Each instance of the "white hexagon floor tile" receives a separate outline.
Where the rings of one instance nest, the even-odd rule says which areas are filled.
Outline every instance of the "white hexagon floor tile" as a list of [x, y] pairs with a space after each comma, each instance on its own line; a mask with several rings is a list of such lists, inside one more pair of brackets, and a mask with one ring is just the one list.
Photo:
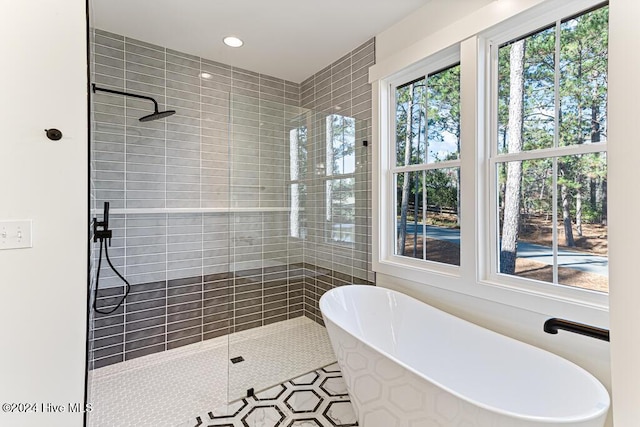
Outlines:
[[252, 396], [214, 410], [199, 416], [190, 424], [186, 423], [179, 427], [347, 427], [358, 426], [357, 419], [350, 401], [339, 369], [336, 363], [300, 376]]
[[[268, 402], [280, 399], [283, 413], [288, 409], [283, 399], [292, 393], [282, 385], [274, 386], [295, 377], [300, 386], [317, 383], [320, 376], [309, 372], [336, 361], [325, 328], [305, 317], [301, 317], [150, 355], [93, 370], [89, 374], [89, 396], [94, 410], [88, 414], [88, 427], [149, 427], [164, 426], [193, 427], [194, 415], [211, 410], [214, 416], [241, 414], [237, 421], [225, 421], [214, 426], [266, 427], [275, 417], [273, 411], [258, 411], [242, 422], [242, 418], [248, 415], [247, 410], [238, 403], [226, 405], [227, 401], [235, 401], [246, 395], [248, 388], [265, 391], [257, 394], [258, 399]], [[339, 370], [334, 363], [323, 375], [339, 375]], [[231, 365], [229, 358], [242, 355], [246, 361]], [[303, 410], [313, 403], [312, 398], [305, 406], [301, 403]], [[294, 426], [305, 426], [301, 421]], [[225, 414], [216, 412], [221, 409]], [[298, 396], [296, 402], [302, 402]]]

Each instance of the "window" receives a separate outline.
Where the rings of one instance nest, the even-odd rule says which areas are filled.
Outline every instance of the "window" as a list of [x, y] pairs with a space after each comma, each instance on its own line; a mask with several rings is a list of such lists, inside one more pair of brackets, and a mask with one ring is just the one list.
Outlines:
[[[523, 6], [505, 18], [478, 14], [482, 28], [475, 36], [458, 39], [464, 31], [440, 39], [430, 36], [371, 68], [374, 97], [374, 174], [374, 269], [384, 283], [394, 284], [395, 278], [540, 312], [554, 307], [583, 319], [608, 308], [607, 193], [608, 96], [607, 91], [608, 5], [591, 0], [549, 0], [529, 9]], [[428, 46], [429, 55], [411, 63]], [[493, 3], [487, 10], [503, 7]]]
[[355, 243], [355, 183], [356, 161], [355, 149], [356, 133], [356, 119], [336, 114], [332, 114], [326, 117], [326, 143], [325, 184], [325, 241], [351, 244]]
[[459, 266], [460, 263], [460, 65], [454, 65], [401, 85], [395, 88], [395, 166], [392, 170], [395, 193], [395, 225], [392, 230], [395, 235], [394, 255]]
[[493, 233], [492, 244], [493, 249], [492, 274], [499, 279], [506, 275], [603, 292], [608, 292], [607, 231], [607, 73], [608, 6], [603, 6], [562, 20], [526, 36], [492, 47], [492, 60], [495, 85], [492, 89], [495, 99], [490, 166], [491, 173]]
[[302, 214], [302, 207], [305, 206], [307, 192], [304, 180], [307, 173], [307, 126], [302, 126], [290, 130], [290, 152], [289, 152], [290, 166], [290, 236], [305, 239], [306, 237], [306, 225], [305, 218]]

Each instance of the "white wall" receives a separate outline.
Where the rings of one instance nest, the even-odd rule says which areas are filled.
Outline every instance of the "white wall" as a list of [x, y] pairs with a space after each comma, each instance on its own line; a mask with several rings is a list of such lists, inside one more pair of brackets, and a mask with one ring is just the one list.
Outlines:
[[[87, 250], [87, 161], [86, 58], [85, 3], [79, 0], [58, 2], [0, 0], [2, 23], [0, 27], [0, 121], [2, 132], [0, 143], [0, 219], [33, 219], [33, 249], [0, 250], [0, 333], [3, 343], [0, 353], [0, 402], [66, 404], [84, 400]], [[49, 425], [70, 427], [82, 425], [82, 414], [7, 413], [0, 411], [0, 426], [24, 426]], [[62, 140], [54, 143], [46, 138], [44, 128], [59, 128], [65, 134]]]
[[461, 0], [457, 1], [445, 0], [432, 0], [413, 14], [376, 36], [376, 65], [370, 69], [370, 82], [387, 76], [443, 49], [472, 36], [506, 19], [544, 2], [546, 0]]
[[433, 34], [481, 8], [495, 0], [430, 0], [427, 4], [376, 36], [376, 58], [377, 62], [387, 59], [397, 53], [400, 48]]
[[[610, 4], [609, 123], [609, 181], [610, 325], [612, 339], [611, 344], [567, 333], [552, 336], [542, 332], [542, 323], [555, 309], [551, 305], [541, 306], [537, 309], [524, 309], [478, 297], [474, 297], [419, 283], [408, 282], [389, 275], [377, 273], [377, 283], [381, 286], [397, 289], [461, 317], [509, 336], [551, 351], [577, 363], [594, 374], [610, 390], [614, 410], [609, 413], [608, 426], [623, 427], [636, 427], [640, 419], [640, 366], [640, 308], [640, 287], [633, 279], [637, 274], [638, 253], [636, 244], [640, 239], [640, 228], [634, 226], [640, 207], [640, 199], [628, 189], [640, 181], [640, 169], [636, 166], [640, 155], [640, 145], [637, 140], [637, 101], [640, 97], [640, 28], [636, 25], [640, 17], [640, 3], [621, 0], [611, 0]], [[459, 42], [511, 16], [547, 2], [547, 0], [501, 0], [489, 3], [478, 0], [468, 3], [471, 13], [464, 18], [451, 13], [448, 25], [438, 24], [438, 30], [429, 34], [401, 23], [377, 36], [377, 64], [369, 71], [374, 90], [373, 109], [374, 145], [378, 140], [376, 133], [379, 128], [377, 113], [377, 80], [388, 76], [450, 45], [452, 40]], [[595, 312], [591, 316], [604, 326], [607, 313]], [[415, 15], [428, 16], [429, 4]], [[582, 314], [590, 310], [585, 307], [579, 307]], [[374, 186], [381, 190], [374, 175]], [[374, 193], [374, 207], [379, 197]], [[378, 227], [374, 217], [374, 230]]]
[[613, 399], [615, 407], [614, 418], [616, 427], [638, 426], [640, 422], [640, 286], [638, 279], [638, 243], [640, 239], [640, 229], [637, 225], [640, 202], [638, 195], [640, 147], [638, 139], [638, 101], [640, 97], [640, 25], [640, 1], [610, 0], [609, 86], [609, 141], [608, 159], [610, 286], [610, 314]]

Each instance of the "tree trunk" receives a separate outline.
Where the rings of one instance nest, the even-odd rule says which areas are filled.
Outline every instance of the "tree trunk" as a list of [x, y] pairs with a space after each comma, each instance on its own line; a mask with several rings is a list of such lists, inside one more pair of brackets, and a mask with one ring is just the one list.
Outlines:
[[601, 138], [600, 125], [598, 120], [599, 112], [599, 106], [595, 101], [591, 107], [591, 142], [593, 143], [600, 142]]
[[[592, 143], [600, 142], [600, 125], [598, 120], [599, 112], [599, 105], [594, 101], [591, 105], [591, 132], [590, 139]], [[581, 216], [582, 214], [582, 197], [581, 190], [583, 189], [584, 179], [582, 179], [576, 195], [576, 234], [581, 237], [583, 235], [582, 230]], [[594, 178], [589, 178], [589, 202], [592, 212], [596, 212], [597, 207], [596, 190], [596, 183]], [[596, 94], [594, 94], [594, 99]]]
[[[406, 230], [410, 182], [410, 172], [403, 172], [403, 181], [401, 203], [401, 209], [400, 228], [398, 232], [398, 238], [397, 255], [404, 255], [406, 240]], [[407, 110], [407, 119], [405, 141], [405, 147], [404, 166], [408, 165], [410, 163], [411, 155], [411, 144], [414, 97], [414, 84], [411, 84], [409, 89], [410, 97]]]
[[[504, 207], [504, 212], [501, 237], [500, 266], [500, 272], [506, 274], [515, 274], [519, 220], [522, 166], [520, 161], [508, 162], [505, 188]], [[524, 72], [525, 41], [521, 40], [512, 44], [510, 50], [510, 91], [508, 125], [508, 144], [507, 148], [509, 153], [521, 152], [523, 143], [522, 133], [523, 125]]]
[[608, 209], [607, 203], [608, 205], [607, 196], [607, 179], [603, 178], [601, 182], [602, 205], [602, 223], [603, 225], [607, 225], [607, 207]]
[[569, 206], [570, 208], [568, 190], [566, 184], [561, 184], [561, 198], [562, 204], [563, 222], [565, 237], [565, 242], [566, 246], [570, 247], [574, 247], [575, 243], [573, 237], [572, 227]]
[[576, 194], [576, 233], [580, 238], [583, 235], [582, 230], [581, 218], [582, 210], [582, 198], [580, 190], [578, 190]]

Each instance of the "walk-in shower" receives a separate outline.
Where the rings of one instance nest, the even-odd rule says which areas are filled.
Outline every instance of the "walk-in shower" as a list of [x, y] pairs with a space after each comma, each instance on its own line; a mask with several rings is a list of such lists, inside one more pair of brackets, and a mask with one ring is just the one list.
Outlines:
[[[91, 33], [93, 95], [91, 129], [91, 197], [95, 218], [100, 216], [104, 203], [109, 201], [110, 261], [131, 284], [126, 300], [118, 307], [128, 289], [118, 276], [101, 264], [99, 290], [95, 289], [100, 246], [93, 246], [91, 289], [99, 308], [109, 315], [93, 311], [90, 315], [88, 397], [94, 408], [87, 416], [87, 426], [196, 425], [199, 415], [203, 425], [223, 407], [239, 410], [250, 394], [279, 393], [280, 384], [335, 362], [318, 307], [319, 296], [336, 285], [372, 283], [369, 258], [370, 213], [369, 168], [370, 105], [366, 101], [351, 103], [352, 91], [365, 94], [367, 69], [373, 60], [373, 41], [367, 42], [350, 54], [358, 58], [359, 69], [334, 66], [300, 83], [270, 77], [95, 28]], [[339, 390], [339, 373], [330, 368], [313, 375], [308, 385], [338, 390], [333, 398], [342, 406], [347, 398]], [[159, 117], [158, 104], [176, 109], [163, 120], [146, 121], [150, 98]], [[333, 72], [352, 82], [333, 93], [326, 85]], [[282, 389], [299, 389], [305, 385], [291, 383]], [[250, 417], [242, 421], [253, 427], [256, 421]]]

